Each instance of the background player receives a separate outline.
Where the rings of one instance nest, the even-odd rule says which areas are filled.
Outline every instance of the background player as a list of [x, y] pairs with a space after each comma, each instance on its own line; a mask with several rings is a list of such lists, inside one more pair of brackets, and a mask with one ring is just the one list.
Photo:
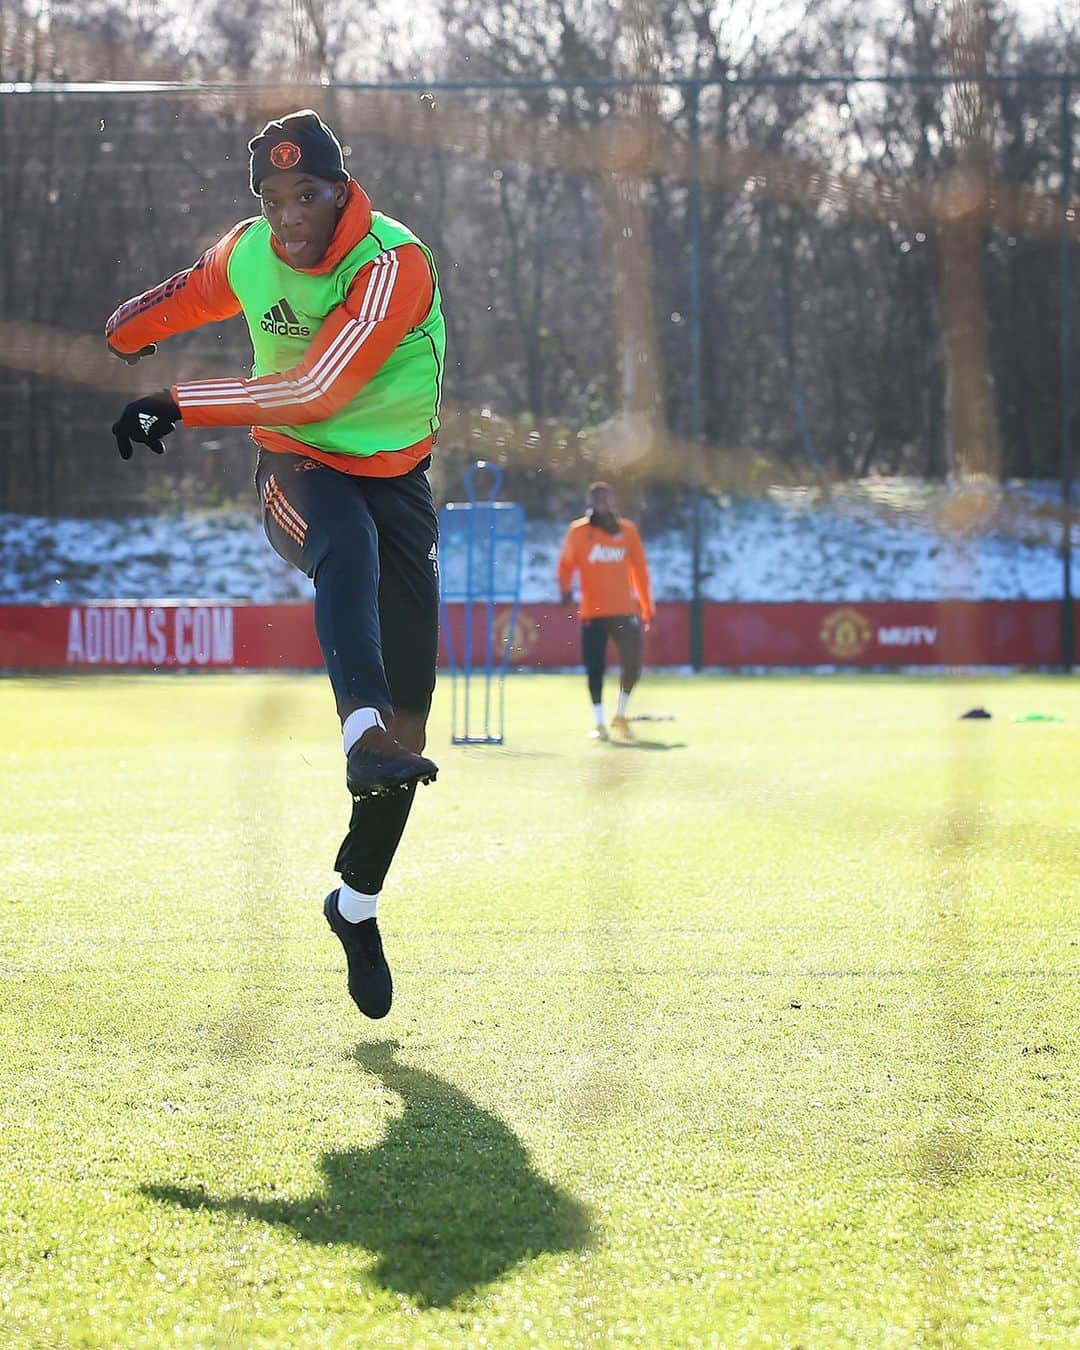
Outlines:
[[610, 485], [599, 481], [591, 485], [586, 496], [587, 515], [570, 523], [558, 561], [557, 578], [563, 604], [572, 602], [572, 575], [579, 573], [582, 654], [595, 721], [592, 737], [608, 740], [602, 697], [608, 639], [614, 640], [620, 660], [620, 691], [611, 729], [624, 740], [634, 739], [627, 715], [629, 697], [640, 677], [642, 664], [642, 631], [647, 631], [654, 614], [649, 573], [639, 533], [632, 521], [618, 516]]

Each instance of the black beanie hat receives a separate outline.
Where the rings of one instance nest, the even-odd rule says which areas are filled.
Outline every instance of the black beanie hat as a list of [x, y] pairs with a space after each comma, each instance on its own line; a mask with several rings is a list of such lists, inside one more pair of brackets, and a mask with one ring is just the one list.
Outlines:
[[263, 178], [276, 172], [305, 172], [333, 182], [346, 182], [350, 176], [344, 168], [341, 146], [334, 135], [313, 110], [305, 109], [268, 123], [260, 134], [249, 142], [251, 186], [252, 193], [258, 197]]

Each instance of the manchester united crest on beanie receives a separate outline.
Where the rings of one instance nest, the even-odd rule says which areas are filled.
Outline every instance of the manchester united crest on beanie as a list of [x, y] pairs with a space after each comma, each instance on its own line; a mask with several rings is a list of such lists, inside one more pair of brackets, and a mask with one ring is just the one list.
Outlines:
[[258, 197], [263, 178], [273, 173], [290, 171], [303, 172], [334, 182], [346, 182], [350, 176], [344, 168], [342, 149], [335, 136], [314, 111], [306, 108], [266, 124], [261, 133], [249, 142], [251, 191]]

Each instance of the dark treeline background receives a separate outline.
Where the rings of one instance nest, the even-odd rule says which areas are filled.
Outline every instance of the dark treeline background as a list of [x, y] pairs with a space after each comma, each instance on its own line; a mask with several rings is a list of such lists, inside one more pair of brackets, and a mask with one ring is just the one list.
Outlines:
[[[218, 81], [213, 91], [0, 94], [0, 510], [84, 514], [229, 502], [247, 495], [253, 457], [243, 432], [179, 434], [164, 463], [122, 465], [107, 430], [126, 397], [188, 375], [243, 372], [250, 355], [242, 321], [188, 335], [133, 371], [104, 354], [101, 327], [115, 305], [180, 269], [257, 204], [246, 189], [246, 140], [270, 117], [303, 105], [317, 106], [350, 148], [349, 166], [380, 209], [404, 219], [431, 244], [440, 262], [451, 346], [437, 475], [449, 485], [478, 454], [502, 462], [532, 510], [553, 509], [590, 474], [617, 474], [642, 483], [731, 487], [888, 474], [1046, 477], [1061, 472], [1062, 231], [1078, 232], [1062, 206], [1062, 71], [1080, 68], [1080, 38], [1059, 20], [1034, 29], [989, 0], [896, 3], [888, 16], [834, 0], [746, 12], [703, 0], [657, 0], [569, 7], [560, 0], [442, 0], [437, 41], [422, 56], [424, 35], [395, 29], [378, 4], [298, 0], [278, 29], [252, 0], [210, 0], [171, 16], [106, 0], [53, 3], [47, 25], [19, 3], [1, 0], [2, 81]], [[419, 67], [427, 79], [519, 81], [518, 88], [480, 91], [355, 91], [334, 86], [348, 80], [410, 81]], [[751, 83], [754, 78], [843, 72], [955, 76], [955, 85]], [[629, 78], [633, 87], [543, 88], [538, 81]], [[645, 83], [689, 76], [720, 81], [700, 89]], [[1080, 274], [1073, 289], [1076, 369], [1080, 372]], [[1046, 78], [986, 83], [985, 72]], [[695, 229], [700, 243], [699, 290], [692, 285]], [[693, 314], [701, 314], [696, 365]]]

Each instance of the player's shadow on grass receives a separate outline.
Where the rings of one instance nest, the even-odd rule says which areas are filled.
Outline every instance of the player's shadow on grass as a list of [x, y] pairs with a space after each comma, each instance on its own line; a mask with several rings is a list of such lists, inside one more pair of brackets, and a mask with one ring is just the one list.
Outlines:
[[282, 1225], [313, 1244], [352, 1244], [378, 1255], [371, 1276], [380, 1284], [422, 1305], [442, 1307], [495, 1280], [520, 1262], [543, 1254], [580, 1250], [591, 1245], [591, 1226], [587, 1207], [537, 1174], [525, 1148], [506, 1124], [443, 1079], [395, 1060], [396, 1042], [362, 1043], [353, 1053], [357, 1061], [403, 1101], [404, 1110], [375, 1147], [327, 1152], [321, 1160], [325, 1188], [304, 1199], [289, 1201], [236, 1196], [216, 1198], [201, 1190], [170, 1186], [144, 1186], [144, 1194], [191, 1209], [211, 1209]]

